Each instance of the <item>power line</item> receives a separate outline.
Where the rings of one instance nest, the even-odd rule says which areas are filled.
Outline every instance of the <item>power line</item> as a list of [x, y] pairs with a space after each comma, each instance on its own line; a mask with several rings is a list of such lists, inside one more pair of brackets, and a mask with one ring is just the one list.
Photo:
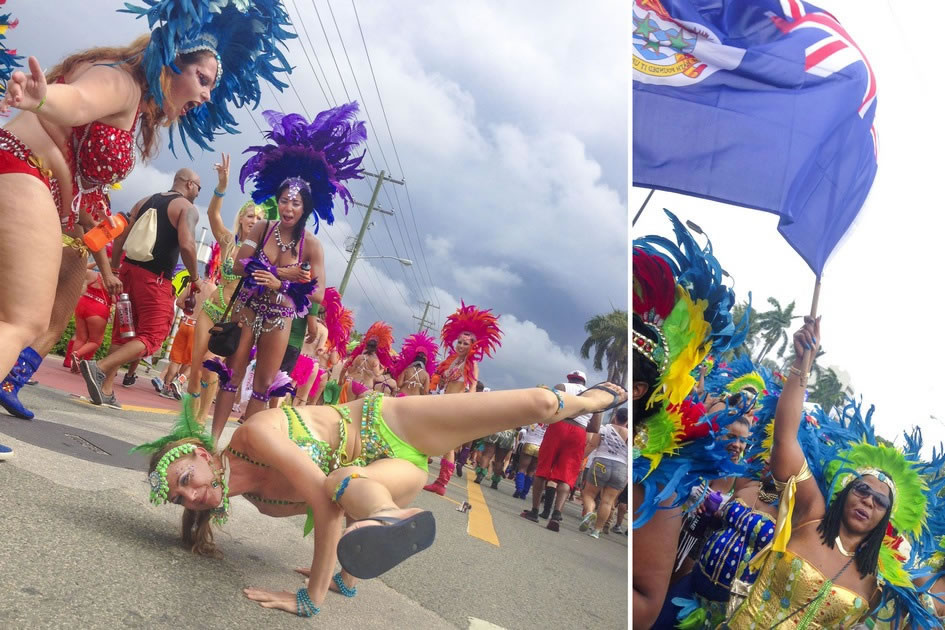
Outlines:
[[[319, 87], [323, 94], [326, 101], [334, 106], [336, 102], [332, 93], [330, 100], [328, 95], [331, 94], [331, 89], [327, 81], [327, 76], [322, 69], [323, 76], [325, 76], [326, 86], [329, 92], [326, 94], [325, 89], [319, 79], [318, 74], [315, 70], [311, 60], [300, 39], [299, 40], [299, 44], [312, 70]], [[297, 14], [304, 33], [314, 56], [319, 67], [321, 70], [321, 65], [312, 43], [300, 11], [297, 6], [295, 0], [292, 0], [293, 7], [295, 8]]]
[[[376, 128], [372, 119], [355, 72], [334, 13], [329, 2], [328, 8], [340, 42], [357, 91], [369, 124], [372, 128]], [[404, 243], [405, 247], [405, 251], [415, 259], [417, 259], [416, 251], [413, 247], [408, 237], [405, 236], [401, 222], [406, 227], [406, 220], [403, 216], [403, 209], [400, 204], [399, 198], [395, 190], [396, 205], [399, 211], [395, 215], [395, 220], [401, 239]], [[348, 91], [336, 59], [332, 49], [331, 44], [323, 25], [322, 26], [326, 41], [335, 63], [342, 86], [348, 97]], [[412, 269], [413, 283], [419, 295], [424, 294], [424, 289], [421, 287], [422, 283], [416, 269]], [[401, 257], [388, 224], [385, 220], [384, 226], [387, 233], [396, 256]], [[389, 172], [391, 170], [385, 153], [383, 147], [378, 138], [375, 138], [386, 170]], [[368, 156], [374, 168], [377, 169], [377, 165], [369, 145], [367, 149]], [[406, 269], [400, 268], [403, 274], [408, 287], [410, 284], [410, 276]], [[387, 197], [388, 203], [393, 206], [395, 200], [391, 199], [389, 190], [385, 188], [384, 192]], [[405, 305], [411, 308], [409, 303], [404, 297]], [[372, 243], [377, 246], [376, 241], [372, 236]], [[389, 272], [389, 266], [384, 265], [385, 269]], [[403, 295], [398, 286], [398, 291]], [[321, 19], [319, 15], [320, 24]], [[377, 87], [375, 83], [376, 91]]]
[[[369, 68], [381, 108], [385, 123], [395, 156], [402, 178], [404, 178], [404, 169], [400, 160], [389, 122], [380, 92], [379, 87], [373, 67], [360, 20], [354, 0], [352, 0], [352, 6], [361, 38]], [[416, 214], [413, 208], [409, 193], [409, 189], [405, 181], [404, 187], [407, 198], [415, 233], [416, 233], [418, 242], [420, 241], [420, 234], [416, 219]], [[423, 265], [426, 272], [431, 289], [435, 286], [429, 272], [429, 266], [426, 260], [424, 248], [418, 244], [422, 258]], [[398, 201], [399, 208], [399, 197], [395, 189], [394, 194]]]

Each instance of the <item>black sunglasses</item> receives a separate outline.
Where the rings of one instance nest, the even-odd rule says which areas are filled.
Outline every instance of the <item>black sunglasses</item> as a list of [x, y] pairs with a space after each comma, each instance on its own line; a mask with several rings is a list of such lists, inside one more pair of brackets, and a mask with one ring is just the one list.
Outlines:
[[856, 481], [852, 486], [852, 491], [858, 496], [862, 498], [871, 497], [874, 503], [884, 510], [888, 509], [890, 505], [890, 500], [888, 496], [875, 490], [868, 484], [862, 481]]

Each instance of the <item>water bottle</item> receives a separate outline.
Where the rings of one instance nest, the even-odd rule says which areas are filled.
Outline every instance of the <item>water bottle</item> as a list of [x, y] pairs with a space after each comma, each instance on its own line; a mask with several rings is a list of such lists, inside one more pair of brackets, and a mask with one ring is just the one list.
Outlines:
[[134, 320], [132, 306], [128, 293], [121, 293], [116, 304], [116, 313], [115, 317], [119, 332], [119, 337], [123, 339], [135, 338]]
[[83, 240], [90, 251], [95, 252], [99, 251], [123, 232], [127, 226], [127, 222], [123, 216], [119, 214], [114, 216], [115, 225], [113, 227], [107, 219], [91, 230], [83, 236]]

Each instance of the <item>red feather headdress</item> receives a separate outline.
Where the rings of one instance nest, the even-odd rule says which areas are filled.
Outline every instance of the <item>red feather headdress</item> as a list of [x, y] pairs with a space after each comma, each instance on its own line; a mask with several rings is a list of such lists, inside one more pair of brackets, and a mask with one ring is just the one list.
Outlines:
[[432, 376], [436, 366], [436, 357], [438, 345], [435, 339], [424, 332], [409, 335], [404, 341], [400, 352], [399, 360], [391, 374], [397, 379], [402, 371], [412, 363], [419, 352], [423, 352], [426, 357], [426, 363], [425, 368], [429, 376]]
[[341, 301], [341, 296], [334, 287], [327, 287], [321, 305], [324, 312], [324, 320], [328, 333], [328, 346], [337, 352], [340, 357], [345, 357], [347, 353], [347, 347], [350, 337], [350, 333], [353, 326], [353, 317], [350, 309], [344, 308]]
[[447, 370], [457, 356], [454, 346], [455, 341], [466, 332], [474, 336], [474, 340], [465, 360], [465, 383], [468, 388], [475, 385], [473, 366], [487, 356], [491, 357], [496, 349], [501, 346], [501, 340], [502, 332], [498, 325], [498, 318], [492, 314], [490, 309], [481, 310], [472, 305], [468, 306], [461, 300], [461, 307], [454, 313], [447, 318], [441, 333], [442, 344], [449, 350], [449, 356], [437, 366], [436, 372], [440, 374]]
[[372, 324], [362, 338], [361, 342], [352, 352], [349, 358], [349, 364], [356, 357], [363, 353], [367, 343], [371, 339], [377, 339], [377, 351], [376, 353], [381, 364], [386, 369], [392, 369], [396, 358], [391, 351], [393, 343], [393, 334], [392, 327], [384, 321], [379, 321]]

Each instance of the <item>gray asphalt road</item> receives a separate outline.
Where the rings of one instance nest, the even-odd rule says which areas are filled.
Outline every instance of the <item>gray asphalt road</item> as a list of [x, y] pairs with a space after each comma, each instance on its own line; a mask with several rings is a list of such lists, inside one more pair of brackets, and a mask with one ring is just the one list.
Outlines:
[[[284, 613], [265, 610], [241, 595], [245, 586], [297, 590], [302, 580], [291, 569], [311, 562], [311, 539], [301, 539], [302, 518], [274, 519], [259, 515], [249, 503], [235, 499], [230, 521], [216, 537], [225, 557], [219, 560], [196, 557], [178, 543], [179, 511], [172, 507], [150, 507], [143, 458], [126, 455], [130, 446], [166, 433], [174, 417], [156, 413], [95, 408], [58, 391], [40, 386], [28, 389], [23, 398], [37, 413], [37, 421], [23, 422], [0, 413], [0, 441], [16, 448], [16, 458], [0, 465], [0, 628], [113, 628], [117, 627], [298, 628], [306, 622]], [[330, 594], [316, 622], [339, 628], [627, 628], [627, 536], [610, 534], [596, 541], [577, 531], [579, 506], [569, 503], [559, 534], [518, 517], [525, 503], [512, 497], [513, 483], [505, 480], [497, 491], [484, 486], [479, 523], [469, 528], [469, 515], [456, 511], [457, 503], [470, 498], [467, 479], [454, 477], [446, 499], [423, 492], [415, 504], [435, 512], [438, 532], [435, 546], [375, 580], [361, 584], [354, 600]], [[480, 539], [484, 512], [494, 531], [499, 545]]]

